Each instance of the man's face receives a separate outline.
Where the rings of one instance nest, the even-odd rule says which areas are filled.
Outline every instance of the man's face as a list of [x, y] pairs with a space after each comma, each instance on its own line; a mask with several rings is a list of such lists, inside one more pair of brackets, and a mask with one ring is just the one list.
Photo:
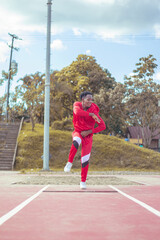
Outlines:
[[83, 102], [83, 106], [87, 108], [89, 108], [93, 102], [93, 98], [92, 95], [89, 94], [85, 96], [82, 101]]

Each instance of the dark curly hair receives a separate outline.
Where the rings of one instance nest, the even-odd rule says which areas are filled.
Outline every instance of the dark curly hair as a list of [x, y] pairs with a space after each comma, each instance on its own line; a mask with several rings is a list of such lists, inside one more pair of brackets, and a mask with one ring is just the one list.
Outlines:
[[88, 91], [85, 91], [81, 93], [80, 96], [80, 100], [81, 100], [88, 95], [92, 95], [92, 93]]

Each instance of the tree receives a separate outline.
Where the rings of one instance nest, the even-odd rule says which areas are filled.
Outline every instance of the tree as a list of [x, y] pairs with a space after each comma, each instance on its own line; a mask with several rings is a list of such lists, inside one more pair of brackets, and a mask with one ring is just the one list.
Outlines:
[[120, 133], [125, 133], [125, 128], [129, 125], [133, 125], [140, 126], [142, 130], [143, 142], [145, 147], [149, 147], [153, 137], [160, 133], [155, 130], [160, 129], [160, 110], [158, 106], [158, 101], [160, 98], [160, 85], [154, 82], [153, 77], [157, 64], [155, 63], [156, 59], [151, 55], [147, 57], [139, 58], [139, 63], [136, 64], [136, 68], [133, 72], [132, 76], [125, 76], [125, 80], [124, 84], [120, 83], [115, 84], [114, 89], [110, 88], [109, 91], [101, 91], [95, 98], [98, 104], [102, 110], [102, 115], [104, 113], [107, 124], [109, 132]]
[[66, 117], [70, 117], [68, 116], [72, 113], [71, 109], [71, 105], [72, 101], [73, 91], [71, 87], [64, 81], [58, 81], [58, 75], [57, 77], [58, 71], [54, 71], [51, 73], [50, 80], [50, 114], [51, 122], [55, 120], [61, 120]]
[[[129, 115], [128, 119], [130, 123], [141, 127], [144, 145], [145, 147], [149, 147], [152, 139], [155, 135], [155, 130], [160, 129], [160, 117], [159, 112], [158, 101], [160, 98], [160, 85], [154, 82], [153, 77], [154, 72], [155, 74], [155, 69], [157, 68], [157, 64], [155, 63], [156, 59], [151, 55], [147, 57], [143, 57], [139, 59], [139, 63], [136, 64], [137, 68], [133, 71], [133, 75], [129, 77], [125, 76], [125, 85], [126, 93], [125, 97], [126, 105]], [[156, 133], [157, 135], [160, 131]]]
[[[5, 108], [5, 104], [7, 97], [6, 93], [4, 96], [0, 98], [0, 114], [1, 116], [3, 112], [7, 110]], [[2, 78], [0, 80], [0, 87], [3, 83], [4, 84], [5, 81], [8, 81], [9, 74], [3, 70], [2, 73]], [[10, 79], [11, 81], [13, 80], [13, 76], [17, 74], [17, 69], [11, 69]], [[8, 109], [9, 111], [11, 110], [9, 109]]]
[[[6, 100], [6, 93], [4, 96], [0, 97], [0, 116], [2, 116], [5, 110]], [[1, 118], [0, 120], [2, 120]]]
[[[64, 68], [54, 76], [57, 78], [57, 87], [61, 87], [61, 91], [62, 89], [60, 96], [56, 98], [60, 100], [59, 101], [63, 107], [67, 111], [71, 114], [72, 112], [72, 108], [74, 101], [79, 100], [80, 93], [83, 91], [88, 90], [92, 92], [94, 94], [98, 94], [100, 90], [100, 89], [104, 89], [108, 92], [108, 89], [113, 87], [115, 80], [111, 75], [108, 70], [104, 69], [104, 70], [97, 64], [95, 58], [91, 56], [85, 55], [79, 55], [76, 60], [72, 62], [69, 66]], [[63, 92], [67, 92], [67, 95]]]
[[100, 90], [99, 94], [97, 94], [94, 96], [95, 100], [95, 104], [96, 102], [100, 108], [100, 113], [103, 118], [105, 121], [107, 128], [108, 133], [112, 134], [113, 135], [119, 135], [124, 136], [126, 124], [126, 118], [125, 105], [123, 101], [124, 97], [125, 91], [124, 85], [120, 83], [118, 83], [114, 84], [113, 88], [111, 88], [107, 91], [103, 89]]
[[[0, 80], [0, 85], [2, 85], [5, 81], [9, 81], [8, 80], [9, 75], [7, 71], [6, 73], [3, 69], [2, 74], [2, 78]], [[13, 75], [14, 77], [17, 73], [17, 69], [11, 69], [10, 80], [13, 80]]]
[[44, 103], [44, 74], [40, 74], [39, 72], [36, 73], [31, 75], [27, 75], [23, 78], [19, 80], [22, 81], [22, 84], [16, 88], [17, 94], [15, 100], [19, 98], [20, 98], [23, 104], [23, 107], [26, 107], [28, 116], [30, 117], [32, 125], [32, 132], [34, 129], [36, 120], [42, 117], [41, 115], [43, 115]]

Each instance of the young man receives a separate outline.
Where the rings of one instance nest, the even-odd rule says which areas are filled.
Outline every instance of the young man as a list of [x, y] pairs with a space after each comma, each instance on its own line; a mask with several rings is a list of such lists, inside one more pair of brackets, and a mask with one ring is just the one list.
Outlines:
[[[86, 180], [88, 171], [90, 154], [91, 154], [92, 144], [93, 134], [101, 131], [105, 129], [106, 127], [104, 122], [100, 116], [99, 115], [99, 110], [98, 106], [94, 103], [93, 102], [93, 98], [91, 93], [87, 91], [86, 91], [80, 94], [80, 96], [81, 102], [75, 102], [73, 106], [73, 117], [74, 133], [73, 131], [72, 136], [73, 142], [70, 151], [68, 161], [64, 169], [65, 172], [69, 172], [71, 169], [74, 157], [77, 151], [80, 144], [82, 144], [81, 159], [81, 177], [80, 188], [82, 189], [86, 189]], [[95, 128], [94, 129], [95, 124], [96, 123], [99, 125]]]

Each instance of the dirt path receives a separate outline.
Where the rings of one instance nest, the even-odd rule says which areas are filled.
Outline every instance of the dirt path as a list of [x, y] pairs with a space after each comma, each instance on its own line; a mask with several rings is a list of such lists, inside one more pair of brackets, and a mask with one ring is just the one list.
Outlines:
[[[53, 172], [55, 171], [45, 172], [41, 171], [36, 173], [32, 173], [22, 174], [20, 172], [16, 171], [0, 171], [0, 184], [3, 185], [21, 184], [34, 185], [44, 185], [48, 184], [53, 185], [79, 185], [80, 179], [80, 172], [72, 172], [68, 174], [66, 174], [63, 172]], [[160, 173], [155, 173], [147, 172], [149, 173], [123, 172], [89, 172], [87, 180], [87, 185], [133, 185], [146, 184], [160, 185]]]

